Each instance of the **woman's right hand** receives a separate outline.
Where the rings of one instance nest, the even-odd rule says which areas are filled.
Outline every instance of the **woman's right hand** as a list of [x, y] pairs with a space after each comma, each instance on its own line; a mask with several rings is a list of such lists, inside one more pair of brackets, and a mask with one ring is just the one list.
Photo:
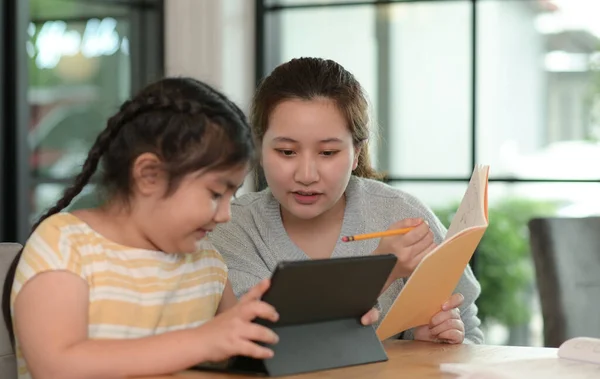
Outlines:
[[430, 229], [428, 224], [421, 219], [403, 219], [393, 224], [388, 230], [414, 227], [414, 229], [403, 235], [391, 236], [382, 238], [377, 248], [373, 254], [395, 254], [398, 260], [390, 276], [393, 281], [402, 278], [409, 277], [425, 255], [435, 248], [434, 238], [433, 233]]
[[259, 300], [269, 287], [269, 280], [263, 280], [244, 295], [235, 306], [220, 314], [210, 321], [197, 328], [202, 337], [203, 342], [199, 342], [199, 346], [204, 346], [206, 350], [203, 360], [214, 362], [221, 361], [236, 355], [241, 355], [261, 359], [271, 358], [273, 354], [272, 350], [256, 343], [274, 344], [278, 342], [278, 337], [270, 328], [253, 323], [254, 318], [259, 318], [274, 322], [278, 320], [278, 315], [273, 306]]

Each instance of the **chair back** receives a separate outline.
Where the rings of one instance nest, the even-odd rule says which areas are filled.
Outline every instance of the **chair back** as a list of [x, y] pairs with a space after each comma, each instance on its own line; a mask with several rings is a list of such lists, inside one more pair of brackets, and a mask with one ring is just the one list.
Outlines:
[[550, 347], [557, 347], [567, 339], [579, 336], [584, 336], [600, 338], [600, 276], [600, 217], [588, 217], [584, 218], [537, 218], [530, 221], [528, 225], [530, 233], [530, 244], [536, 271], [536, 278], [544, 323], [544, 345]]
[[[2, 317], [0, 317], [0, 378], [5, 379], [17, 379], [17, 374], [16, 359], [5, 323]], [[3, 284], [9, 267], [14, 258], [21, 249], [22, 245], [15, 243], [0, 243], [0, 284]]]

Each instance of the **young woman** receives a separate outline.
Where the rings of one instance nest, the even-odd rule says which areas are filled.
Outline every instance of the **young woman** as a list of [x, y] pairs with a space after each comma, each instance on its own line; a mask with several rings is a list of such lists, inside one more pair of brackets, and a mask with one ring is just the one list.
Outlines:
[[[314, 58], [292, 59], [278, 67], [262, 81], [253, 100], [251, 120], [254, 136], [260, 147], [260, 161], [269, 187], [265, 191], [245, 195], [234, 201], [232, 208], [232, 222], [220, 225], [209, 237], [228, 263], [233, 290], [239, 296], [261, 280], [269, 277], [279, 261], [394, 253], [399, 260], [378, 302], [384, 315], [422, 257], [442, 241], [446, 231], [431, 210], [413, 196], [375, 180], [380, 178], [370, 165], [368, 148], [369, 126], [368, 105], [362, 88], [353, 75], [336, 62]], [[454, 294], [428, 324], [405, 332], [401, 338], [454, 343], [470, 342], [481, 343], [483, 338], [474, 302], [481, 290], [471, 270], [467, 267]], [[341, 236], [414, 226], [413, 231], [401, 236], [347, 243], [341, 241]]]

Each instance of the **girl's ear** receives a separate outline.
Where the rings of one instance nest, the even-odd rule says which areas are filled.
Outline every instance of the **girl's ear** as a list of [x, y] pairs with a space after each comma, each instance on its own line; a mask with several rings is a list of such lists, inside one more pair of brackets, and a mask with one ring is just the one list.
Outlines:
[[152, 196], [157, 194], [162, 195], [166, 189], [166, 179], [164, 171], [162, 168], [162, 163], [158, 156], [152, 153], [143, 153], [135, 159], [132, 169], [133, 186], [136, 192], [143, 196]]

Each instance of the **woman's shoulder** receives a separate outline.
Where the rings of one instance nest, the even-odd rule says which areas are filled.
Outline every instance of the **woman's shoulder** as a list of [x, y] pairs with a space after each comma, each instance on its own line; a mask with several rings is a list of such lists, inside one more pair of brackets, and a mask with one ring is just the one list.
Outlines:
[[227, 224], [236, 223], [247, 224], [251, 222], [260, 222], [264, 221], [274, 213], [279, 213], [279, 205], [268, 188], [261, 191], [255, 192], [251, 192], [244, 194], [233, 200], [231, 207], [232, 216], [231, 221]]
[[232, 202], [232, 208], [236, 208], [238, 210], [248, 210], [256, 207], [260, 207], [260, 204], [265, 202], [268, 198], [270, 194], [269, 188], [264, 190], [256, 192], [248, 192], [240, 196], [235, 198]]
[[424, 208], [428, 208], [422, 201], [415, 196], [399, 188], [394, 187], [381, 181], [370, 179], [356, 177], [352, 177], [349, 187], [352, 186], [357, 195], [373, 203], [392, 204], [399, 206], [415, 206]]

